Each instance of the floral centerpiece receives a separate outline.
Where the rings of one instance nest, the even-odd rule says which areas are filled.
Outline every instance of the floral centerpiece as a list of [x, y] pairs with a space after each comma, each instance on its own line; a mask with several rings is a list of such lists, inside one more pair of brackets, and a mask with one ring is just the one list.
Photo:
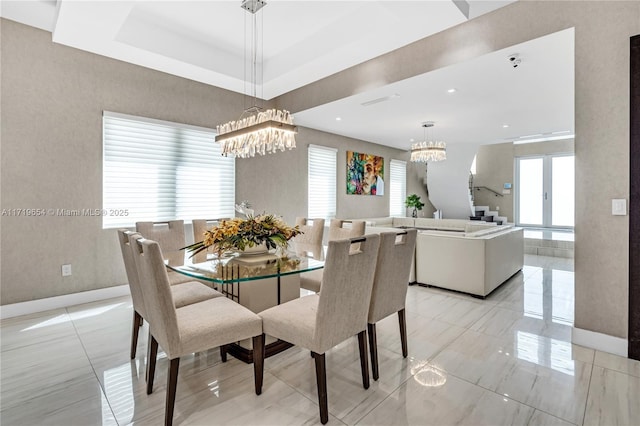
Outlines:
[[290, 239], [302, 233], [297, 226], [293, 227], [288, 226], [281, 218], [271, 214], [262, 214], [257, 216], [249, 216], [245, 219], [237, 218], [222, 221], [217, 225], [204, 233], [204, 240], [193, 244], [184, 248], [192, 252], [191, 256], [210, 248], [219, 256], [226, 252], [233, 251], [243, 251], [248, 248], [263, 244], [269, 249], [280, 247], [286, 248]]

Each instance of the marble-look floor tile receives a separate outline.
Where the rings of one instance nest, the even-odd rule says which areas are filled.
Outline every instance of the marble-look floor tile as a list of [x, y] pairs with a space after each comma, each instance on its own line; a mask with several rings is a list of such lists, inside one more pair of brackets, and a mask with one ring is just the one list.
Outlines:
[[[379, 381], [372, 381], [369, 389], [363, 388], [357, 339], [349, 339], [326, 353], [328, 404], [329, 413], [346, 422], [351, 423], [381, 402], [385, 398], [410, 376], [410, 361], [383, 348], [378, 347], [381, 376]], [[317, 386], [314, 361], [306, 351], [306, 356], [290, 358], [289, 363], [283, 363], [277, 368], [270, 368], [269, 372], [305, 396], [312, 401], [317, 402]], [[265, 366], [270, 363], [270, 359], [266, 359]]]
[[601, 367], [638, 377], [640, 377], [640, 361], [631, 359], [608, 353], [599, 351], [595, 351], [595, 357], [594, 364]]
[[4, 425], [75, 425], [79, 426], [90, 425], [100, 425], [105, 426], [118, 424], [109, 404], [97, 381], [97, 379], [79, 380], [66, 384], [64, 391], [48, 393], [34, 398], [30, 398], [23, 403], [6, 409], [3, 407], [0, 416]]
[[407, 310], [427, 318], [432, 318], [462, 327], [467, 328], [492, 309], [493, 304], [490, 305], [481, 301], [475, 301], [471, 296], [461, 297], [456, 297], [433, 292], [428, 292], [423, 298], [407, 307]]
[[[320, 424], [319, 408], [317, 404], [299, 393], [269, 373], [265, 373], [262, 395], [255, 395], [253, 378], [242, 378], [237, 376], [227, 381], [221, 382], [217, 387], [194, 392], [186, 397], [175, 402], [174, 424], [187, 425], [208, 425], [212, 424], [231, 425], [305, 425]], [[164, 412], [156, 409], [156, 413], [135, 422], [134, 425], [155, 425], [162, 424], [164, 417]], [[335, 425], [343, 425], [343, 423], [330, 414], [328, 424]]]
[[[408, 335], [408, 352], [409, 356], [422, 360], [430, 360], [444, 348], [465, 332], [465, 328], [441, 321], [433, 319], [425, 319], [424, 325]], [[388, 349], [402, 353], [397, 344], [391, 347], [387, 346]]]
[[[154, 391], [152, 395], [146, 395], [146, 389], [144, 359], [138, 358], [134, 361], [126, 361], [119, 364], [113, 362], [109, 368], [109, 360], [105, 359], [94, 365], [98, 377], [110, 402], [114, 413], [120, 424], [125, 424], [149, 416], [157, 410], [158, 406], [163, 404], [166, 391], [167, 371], [169, 363], [162, 352], [158, 357], [154, 382]], [[237, 376], [242, 378], [253, 377], [253, 366], [230, 357], [228, 362], [222, 363], [217, 349], [181, 357], [176, 400], [179, 400], [198, 391], [214, 388], [223, 382]]]
[[54, 343], [58, 340], [75, 336], [76, 332], [70, 319], [65, 309], [57, 309], [55, 310], [13, 318], [5, 319], [0, 322], [0, 347], [2, 351], [12, 350], [20, 347], [42, 343]]
[[80, 381], [95, 380], [95, 375], [80, 343], [76, 337], [63, 338], [54, 343], [48, 342], [25, 346], [2, 352], [2, 361], [0, 372], [2, 378], [1, 397], [3, 409], [22, 404], [32, 399], [47, 395], [56, 394], [63, 395], [67, 387]]
[[422, 381], [410, 379], [361, 420], [357, 425], [509, 425], [526, 424], [533, 413], [534, 409], [442, 372], [443, 376], [437, 381]]
[[[405, 315], [406, 319], [407, 335], [411, 336], [417, 333], [416, 339], [423, 343], [432, 343], [432, 347], [445, 345], [463, 332], [464, 328], [453, 325], [430, 317], [415, 313], [415, 311], [406, 311]], [[398, 315], [394, 314], [381, 320], [376, 323], [376, 333], [378, 346], [382, 346], [394, 352], [401, 353], [401, 342]], [[437, 337], [444, 332], [451, 336], [443, 340]], [[423, 358], [425, 353], [420, 353]], [[415, 340], [413, 337], [409, 340]]]
[[584, 425], [606, 425], [610, 426], [637, 425], [640, 421], [640, 406], [638, 399], [640, 392], [640, 377], [632, 376], [594, 365], [584, 421]]
[[563, 297], [556, 296], [553, 290], [545, 290], [541, 288], [544, 285], [535, 281], [526, 281], [523, 286], [513, 288], [504, 298], [497, 303], [498, 307], [523, 313], [527, 316], [550, 321], [556, 323], [572, 326], [574, 321], [574, 307], [573, 296]]
[[566, 342], [522, 332], [518, 332], [515, 338], [503, 339], [492, 337], [468, 330], [433, 359], [433, 363], [440, 366], [450, 374], [548, 413], [575, 424], [582, 423], [593, 359], [593, 351]]
[[536, 409], [527, 426], [572, 426], [573, 424], [541, 411]]
[[[130, 349], [133, 309], [130, 298], [116, 298], [67, 308], [69, 316], [90, 359], [121, 353], [128, 354]], [[147, 323], [139, 330], [138, 345], [145, 348], [148, 335]]]
[[526, 315], [523, 313], [507, 309], [497, 307], [492, 309], [489, 313], [473, 324], [470, 329], [486, 334], [497, 337], [515, 336], [520, 331], [570, 342], [571, 338], [572, 327], [562, 324], [555, 323], [551, 321]]

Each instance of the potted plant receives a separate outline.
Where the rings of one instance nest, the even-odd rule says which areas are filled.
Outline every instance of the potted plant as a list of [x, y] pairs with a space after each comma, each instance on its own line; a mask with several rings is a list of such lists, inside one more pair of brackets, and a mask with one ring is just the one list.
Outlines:
[[412, 194], [408, 196], [407, 197], [405, 203], [406, 207], [409, 208], [413, 208], [412, 215], [413, 219], [417, 217], [417, 211], [422, 209], [425, 205], [417, 194]]

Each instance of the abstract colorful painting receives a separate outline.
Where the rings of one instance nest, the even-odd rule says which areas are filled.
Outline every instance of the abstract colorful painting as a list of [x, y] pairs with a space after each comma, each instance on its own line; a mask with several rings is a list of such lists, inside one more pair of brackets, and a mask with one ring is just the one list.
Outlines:
[[347, 160], [346, 162], [347, 168], [346, 182], [347, 186], [347, 194], [374, 195], [384, 195], [384, 158], [373, 155], [347, 151]]

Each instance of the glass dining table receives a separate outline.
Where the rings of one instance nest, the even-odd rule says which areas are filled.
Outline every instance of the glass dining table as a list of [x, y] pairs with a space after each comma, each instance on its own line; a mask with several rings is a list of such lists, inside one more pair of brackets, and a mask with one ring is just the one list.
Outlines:
[[[313, 252], [301, 251], [295, 252], [287, 252], [280, 254], [271, 253], [254, 255], [243, 255], [235, 254], [219, 257], [210, 254], [206, 261], [197, 263], [186, 252], [184, 263], [177, 265], [167, 262], [168, 269], [204, 282], [208, 283], [229, 298], [257, 313], [274, 306], [300, 297], [300, 274], [324, 268], [324, 261], [311, 258]], [[226, 346], [221, 352], [225, 361], [226, 352], [247, 363], [254, 362], [250, 340]], [[272, 356], [290, 347], [289, 343], [267, 337], [265, 356]]]

